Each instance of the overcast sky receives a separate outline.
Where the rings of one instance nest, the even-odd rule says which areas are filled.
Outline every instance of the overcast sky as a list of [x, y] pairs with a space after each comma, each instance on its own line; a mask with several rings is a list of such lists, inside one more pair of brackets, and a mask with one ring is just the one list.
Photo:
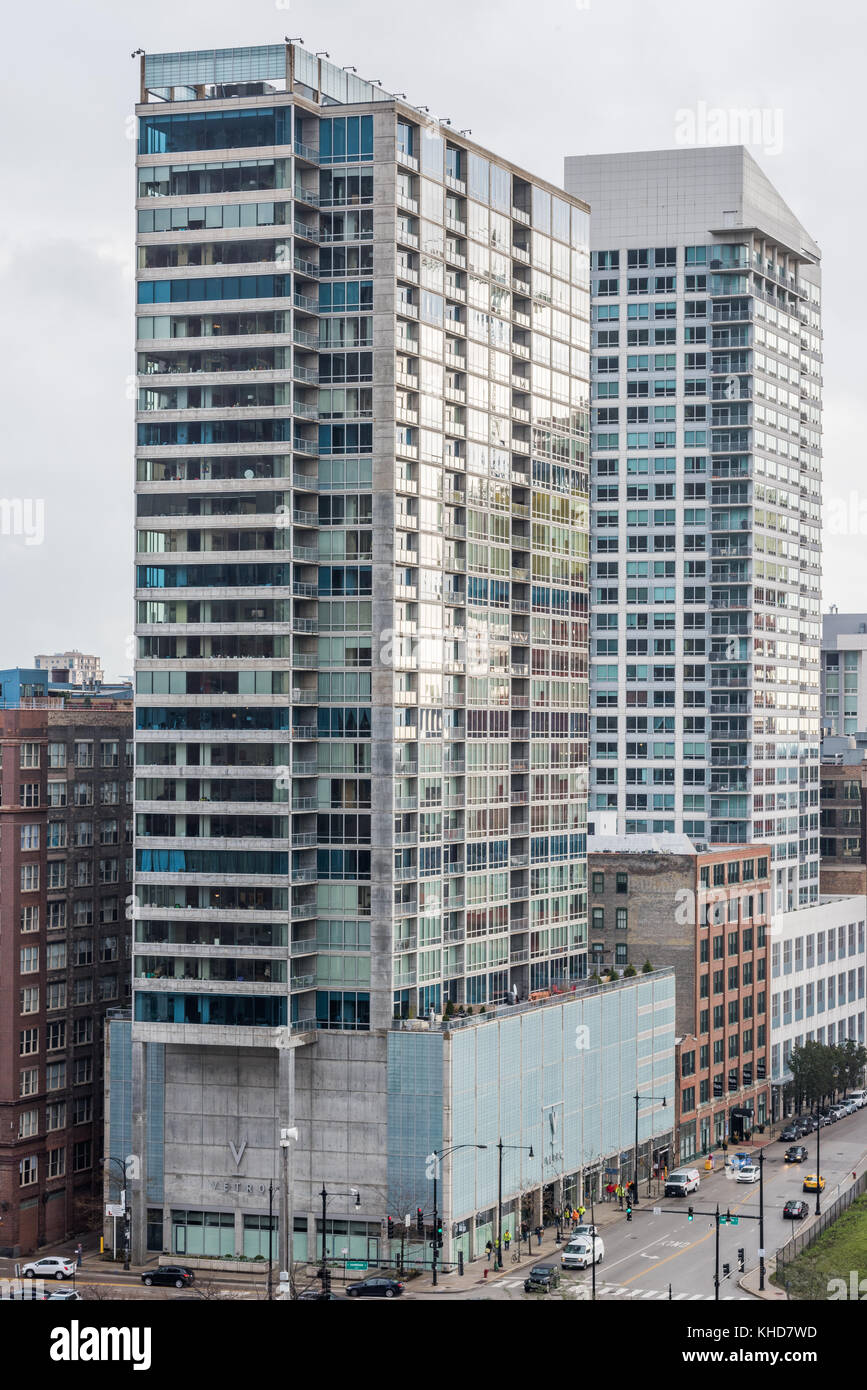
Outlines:
[[[773, 136], [750, 148], [823, 251], [825, 358], [825, 502], [834, 508], [834, 534], [826, 535], [823, 608], [866, 610], [867, 492], [859, 492], [864, 463], [857, 440], [866, 416], [864, 363], [853, 343], [865, 333], [865, 278], [850, 238], [865, 221], [863, 14], [853, 0], [828, 3], [670, 0], [442, 0], [428, 6], [379, 0], [80, 0], [15, 6], [7, 17], [2, 54], [2, 152], [6, 214], [1, 223], [3, 444], [0, 498], [44, 500], [44, 540], [38, 508], [23, 513], [23, 535], [0, 534], [0, 583], [4, 597], [0, 665], [28, 664], [36, 652], [75, 647], [103, 655], [107, 677], [129, 674], [132, 654], [133, 316], [133, 115], [139, 65], [129, 53], [251, 45], [296, 37], [367, 77], [473, 132], [473, 139], [552, 181], [562, 182], [564, 155], [674, 146], [681, 112], [758, 108], [774, 123]], [[0, 516], [2, 533], [16, 528], [8, 511]]]

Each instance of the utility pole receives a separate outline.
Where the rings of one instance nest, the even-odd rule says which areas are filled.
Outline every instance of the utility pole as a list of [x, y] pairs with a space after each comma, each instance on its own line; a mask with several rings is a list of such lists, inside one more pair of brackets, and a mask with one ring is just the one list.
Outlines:
[[269, 1249], [268, 1258], [267, 1293], [267, 1301], [273, 1301], [273, 1181], [269, 1181], [269, 1211], [268, 1244]]
[[817, 1140], [817, 1157], [816, 1190], [815, 1215], [820, 1216], [821, 1178], [820, 1147], [821, 1121], [821, 1100], [817, 1102], [816, 1113], [817, 1126], [816, 1130]]
[[759, 1182], [759, 1291], [765, 1290], [764, 1220], [763, 1168], [764, 1157], [763, 1148], [759, 1148], [759, 1171], [760, 1175]]
[[717, 1302], [719, 1299], [719, 1289], [720, 1285], [719, 1270], [720, 1236], [719, 1237], [720, 1221], [720, 1215], [719, 1204], [717, 1204], [715, 1215], [715, 1265], [714, 1288], [714, 1297]]
[[298, 1129], [294, 1127], [280, 1127], [281, 1177], [278, 1226], [280, 1235], [280, 1269], [287, 1272], [290, 1295], [293, 1281], [293, 1261], [294, 1213], [292, 1145], [298, 1141]]

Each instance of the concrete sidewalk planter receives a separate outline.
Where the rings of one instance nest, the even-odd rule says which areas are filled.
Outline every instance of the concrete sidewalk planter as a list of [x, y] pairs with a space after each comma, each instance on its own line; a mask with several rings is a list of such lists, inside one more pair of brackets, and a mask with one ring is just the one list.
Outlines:
[[[158, 1260], [158, 1266], [183, 1264], [197, 1272], [219, 1273], [232, 1272], [267, 1276], [268, 1261], [255, 1259], [214, 1258], [161, 1255]], [[278, 1260], [275, 1259], [272, 1263], [276, 1278]]]

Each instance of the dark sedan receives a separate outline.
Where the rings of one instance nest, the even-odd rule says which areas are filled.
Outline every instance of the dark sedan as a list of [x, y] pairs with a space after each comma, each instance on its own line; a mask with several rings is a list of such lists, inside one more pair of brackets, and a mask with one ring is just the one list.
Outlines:
[[800, 1127], [790, 1123], [787, 1127], [782, 1130], [779, 1135], [779, 1139], [784, 1142], [796, 1141], [802, 1137]]
[[143, 1284], [149, 1287], [153, 1285], [169, 1285], [180, 1289], [191, 1286], [195, 1279], [194, 1271], [185, 1266], [161, 1266], [154, 1269], [144, 1271], [141, 1276]]
[[801, 1200], [793, 1200], [786, 1201], [782, 1214], [783, 1218], [797, 1220], [805, 1218], [809, 1212], [808, 1204]]
[[384, 1277], [370, 1277], [355, 1283], [347, 1285], [346, 1292], [349, 1297], [378, 1297], [393, 1298], [403, 1293], [405, 1287], [403, 1283]]
[[794, 1162], [800, 1162], [806, 1160], [808, 1153], [807, 1148], [801, 1144], [794, 1144], [787, 1149], [784, 1156], [784, 1161], [791, 1163]]

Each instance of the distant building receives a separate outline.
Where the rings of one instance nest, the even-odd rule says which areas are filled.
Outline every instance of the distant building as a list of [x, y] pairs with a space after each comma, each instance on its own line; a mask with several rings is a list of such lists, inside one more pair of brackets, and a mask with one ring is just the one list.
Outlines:
[[768, 1006], [768, 927], [770, 908], [769, 847], [761, 845], [731, 845], [701, 852], [684, 834], [665, 833], [588, 837], [588, 855], [591, 968], [641, 969], [648, 959], [654, 968], [674, 968], [676, 980], [675, 1028], [679, 1039], [675, 1093], [675, 1153], [654, 1155], [655, 1161], [672, 1165], [709, 1151], [726, 1137], [738, 1141], [770, 1117]]
[[132, 700], [133, 690], [131, 682], [100, 683], [96, 685], [78, 683], [66, 678], [66, 672], [62, 669], [12, 667], [0, 670], [0, 709], [46, 708], [53, 704], [59, 708], [98, 703], [103, 707], [116, 701], [122, 704]]
[[867, 812], [867, 732], [842, 736], [825, 736], [822, 743], [820, 802], [821, 810], [820, 821], [821, 887], [825, 894], [867, 893], [867, 850], [864, 838], [865, 816]]
[[34, 659], [34, 664], [37, 669], [68, 673], [69, 684], [86, 685], [103, 682], [103, 668], [99, 657], [74, 649], [66, 652], [38, 655]]
[[821, 680], [821, 723], [823, 735], [853, 735], [867, 727], [867, 683], [865, 679], [864, 660], [867, 647], [867, 613], [841, 613], [834, 610], [822, 617]]
[[[42, 672], [0, 672], [4, 700], [0, 712], [0, 1170], [0, 1255], [17, 1256], [95, 1224], [102, 1205], [103, 1063], [103, 1019], [112, 1008], [129, 1001], [130, 977], [126, 899], [131, 892], [132, 856], [133, 701], [94, 699], [88, 709], [72, 699], [24, 694]], [[20, 692], [18, 707], [11, 705], [12, 686]]]

